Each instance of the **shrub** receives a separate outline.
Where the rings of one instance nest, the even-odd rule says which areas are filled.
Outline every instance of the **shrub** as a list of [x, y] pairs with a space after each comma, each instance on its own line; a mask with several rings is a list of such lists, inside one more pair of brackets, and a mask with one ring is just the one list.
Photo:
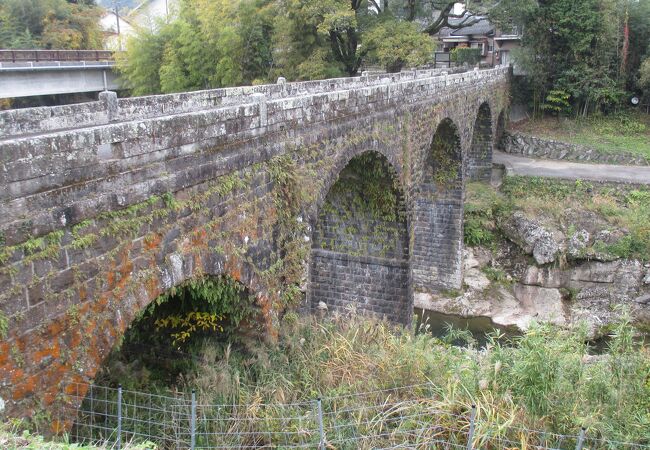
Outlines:
[[480, 49], [476, 48], [460, 47], [456, 47], [451, 50], [451, 61], [455, 62], [459, 65], [467, 64], [473, 66], [479, 63], [481, 58], [481, 54]]

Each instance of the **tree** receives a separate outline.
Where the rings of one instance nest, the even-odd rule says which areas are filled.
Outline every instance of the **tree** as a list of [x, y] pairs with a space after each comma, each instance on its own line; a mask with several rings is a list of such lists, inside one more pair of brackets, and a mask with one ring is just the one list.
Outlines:
[[626, 80], [626, 85], [629, 90], [634, 90], [638, 88], [636, 75], [638, 72], [644, 59], [650, 57], [650, 0], [641, 0], [635, 1], [631, 0], [627, 0], [626, 5], [629, 9], [629, 49], [627, 67], [627, 72], [622, 74]]
[[277, 0], [275, 4], [276, 17], [274, 21], [273, 34], [273, 43], [274, 75], [280, 75], [290, 79], [312, 79], [343, 76], [345, 68], [340, 62], [336, 60], [331, 50], [329, 33], [318, 27], [323, 23], [325, 6], [314, 0]]
[[607, 110], [616, 106], [624, 96], [624, 82], [620, 74], [624, 10], [621, 6], [623, 0], [585, 0], [578, 2], [571, 0], [547, 0], [526, 11], [524, 18], [525, 30], [522, 42], [523, 50], [517, 61], [526, 70], [534, 92], [535, 109], [539, 110], [549, 92], [553, 92], [552, 99], [567, 93], [574, 113], [584, 115], [597, 110]]
[[0, 5], [0, 47], [5, 48], [42, 48], [65, 49], [96, 49], [102, 47], [102, 33], [99, 26], [101, 11], [92, 1], [40, 0], [1, 0]]
[[638, 83], [643, 92], [645, 96], [650, 97], [650, 56], [643, 61], [640, 67], [639, 72], [639, 79]]
[[430, 37], [420, 32], [417, 26], [411, 22], [392, 20], [387, 20], [370, 30], [366, 36], [365, 41], [371, 57], [390, 72], [398, 72], [405, 66], [416, 66], [421, 65], [429, 61], [434, 50], [434, 42]]
[[118, 68], [134, 93], [138, 95], [162, 92], [176, 92], [251, 83], [255, 80], [267, 80], [272, 63], [270, 42], [274, 13], [269, 8], [272, 2], [264, 0], [244, 0], [236, 2], [225, 0], [183, 0], [178, 18], [168, 23], [161, 23], [156, 31], [141, 30], [138, 36], [128, 41], [126, 53], [118, 62]]

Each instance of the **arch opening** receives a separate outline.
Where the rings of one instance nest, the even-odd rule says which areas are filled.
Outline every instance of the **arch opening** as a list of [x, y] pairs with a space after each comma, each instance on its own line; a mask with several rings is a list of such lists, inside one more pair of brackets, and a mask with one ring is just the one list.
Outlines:
[[119, 384], [133, 389], [148, 390], [154, 388], [183, 389], [185, 376], [193, 370], [198, 356], [206, 345], [222, 346], [238, 342], [242, 337], [254, 332], [258, 318], [254, 297], [244, 285], [230, 277], [222, 275], [189, 280], [165, 292], [143, 309], [125, 331], [121, 338], [100, 367], [94, 379], [95, 384], [115, 387]]
[[427, 155], [427, 167], [431, 177], [425, 182], [433, 182], [438, 188], [448, 191], [452, 191], [460, 188], [462, 191], [463, 173], [461, 143], [458, 131], [456, 125], [449, 119], [444, 119], [438, 126], [431, 143], [430, 150]]
[[[122, 441], [140, 442], [152, 437], [159, 438], [171, 447], [186, 446], [182, 436], [169, 432], [165, 421], [151, 422], [151, 414], [161, 414], [173, 405], [172, 393], [188, 393], [200, 384], [200, 379], [218, 363], [221, 355], [230, 355], [230, 347], [244, 342], [247, 337], [259, 337], [260, 331], [257, 326], [262, 320], [255, 302], [255, 298], [243, 284], [228, 276], [206, 276], [187, 281], [161, 295], [142, 310], [125, 331], [118, 343], [104, 360], [90, 385], [78, 387], [70, 399], [80, 407], [74, 411], [65, 410], [63, 420], [70, 421], [72, 440], [79, 443], [112, 440], [117, 426], [118, 385], [122, 387], [122, 402], [127, 410], [122, 413]], [[225, 404], [232, 401], [235, 394], [229, 391], [234, 383], [224, 381], [223, 386], [214, 386], [206, 395]], [[155, 393], [150, 396], [141, 392]]]
[[410, 318], [409, 309], [408, 272], [409, 246], [405, 197], [397, 173], [386, 157], [376, 151], [368, 151], [352, 158], [339, 174], [337, 181], [331, 187], [314, 223], [310, 269], [309, 297], [312, 308], [318, 308], [322, 301], [329, 310], [343, 310], [352, 307], [369, 314], [404, 323]]
[[493, 149], [493, 137], [491, 111], [488, 102], [481, 104], [475, 122], [473, 136], [468, 158], [468, 176], [471, 181], [489, 181], [491, 177], [491, 173]]

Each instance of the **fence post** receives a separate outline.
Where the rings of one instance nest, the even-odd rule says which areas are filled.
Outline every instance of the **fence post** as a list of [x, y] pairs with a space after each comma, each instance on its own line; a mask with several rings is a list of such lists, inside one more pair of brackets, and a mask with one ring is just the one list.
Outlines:
[[476, 405], [472, 405], [470, 420], [470, 427], [468, 435], [467, 448], [467, 450], [473, 450], [473, 438], [475, 429]]
[[122, 423], [122, 386], [120, 383], [118, 386], [117, 410], [117, 421], [118, 419], [117, 428], [117, 450], [121, 450], [121, 445]]
[[581, 429], [578, 437], [578, 441], [576, 446], [576, 450], [582, 450], [584, 442], [586, 430], [585, 427], [581, 427]]
[[192, 391], [191, 404], [191, 421], [190, 425], [191, 433], [191, 450], [195, 450], [196, 438], [196, 396], [194, 388]]
[[318, 416], [319, 434], [319, 445], [318, 449], [320, 450], [325, 449], [325, 441], [323, 425], [322, 406], [321, 400], [319, 397], [317, 400], [317, 412]]

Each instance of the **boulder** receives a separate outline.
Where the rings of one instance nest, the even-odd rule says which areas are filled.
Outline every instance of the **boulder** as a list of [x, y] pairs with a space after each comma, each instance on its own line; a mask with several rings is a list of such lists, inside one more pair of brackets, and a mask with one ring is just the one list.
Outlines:
[[565, 272], [558, 268], [550, 267], [540, 267], [532, 265], [526, 268], [526, 270], [520, 281], [520, 283], [524, 285], [537, 286], [547, 288], [561, 288], [565, 283]]
[[527, 254], [532, 254], [538, 264], [547, 264], [553, 262], [561, 251], [563, 246], [563, 236], [558, 232], [552, 232], [547, 229], [538, 222], [528, 218], [522, 212], [515, 212], [510, 218], [502, 224], [501, 228], [505, 235], [512, 241], [519, 245]]
[[586, 249], [589, 243], [590, 238], [590, 234], [587, 230], [583, 229], [574, 234], [569, 240], [568, 245], [568, 252], [569, 256], [575, 259], [579, 258], [584, 255]]
[[481, 291], [485, 289], [490, 286], [490, 281], [479, 269], [475, 268], [471, 268], [465, 271], [464, 282], [470, 289], [474, 290]]
[[618, 261], [606, 262], [592, 261], [583, 263], [571, 269], [569, 276], [570, 283], [570, 287], [576, 288], [587, 287], [594, 284], [603, 285], [609, 285], [609, 290], [619, 295], [627, 295], [638, 291], [642, 283], [643, 272], [643, 268], [640, 262], [636, 260], [616, 260]]
[[532, 319], [542, 322], [550, 322], [559, 325], [566, 325], [564, 309], [561, 292], [557, 289], [553, 289], [517, 284], [514, 289], [514, 293], [516, 298], [521, 305], [524, 312]]

